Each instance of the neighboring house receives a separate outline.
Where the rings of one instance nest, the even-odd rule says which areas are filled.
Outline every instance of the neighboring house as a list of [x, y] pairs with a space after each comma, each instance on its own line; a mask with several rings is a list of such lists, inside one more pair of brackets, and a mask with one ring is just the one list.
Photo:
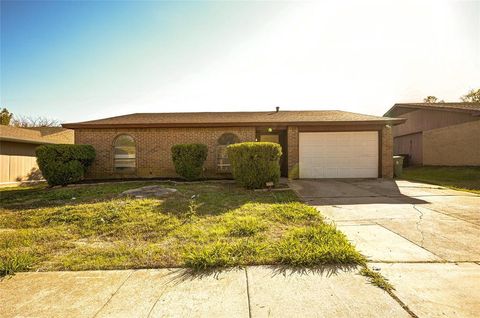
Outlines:
[[54, 143], [71, 144], [74, 142], [74, 131], [58, 127], [19, 128], [10, 126], [0, 125], [0, 183], [2, 184], [38, 180], [42, 178], [37, 166], [35, 152], [35, 148], [43, 144], [50, 144]]
[[372, 116], [340, 111], [280, 111], [274, 112], [231, 112], [205, 113], [139, 113], [84, 122], [64, 124], [63, 127], [75, 130], [75, 144], [91, 144], [96, 150], [96, 159], [87, 173], [88, 178], [166, 177], [176, 177], [175, 170], [171, 158], [171, 147], [176, 144], [185, 143], [202, 143], [208, 145], [208, 155], [205, 165], [205, 175], [211, 177], [222, 177], [229, 171], [225, 148], [230, 143], [250, 141], [266, 141], [279, 143], [282, 147], [281, 170], [282, 176], [297, 172], [301, 178], [363, 178], [392, 177], [392, 144], [391, 125], [402, 123], [404, 119], [398, 119]]
[[480, 103], [403, 103], [394, 105], [384, 116], [405, 118], [407, 122], [393, 127], [394, 149], [394, 155], [408, 154], [410, 165], [480, 166]]

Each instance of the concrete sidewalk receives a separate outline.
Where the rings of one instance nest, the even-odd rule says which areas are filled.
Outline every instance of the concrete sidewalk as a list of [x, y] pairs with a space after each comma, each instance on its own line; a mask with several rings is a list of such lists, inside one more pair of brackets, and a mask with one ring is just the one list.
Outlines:
[[265, 267], [248, 267], [244, 269], [236, 269], [203, 276], [193, 277], [181, 269], [65, 272], [20, 273], [0, 281], [1, 317], [261, 317], [411, 317], [408, 313], [384, 291], [368, 283], [366, 279], [353, 271], [296, 271]]

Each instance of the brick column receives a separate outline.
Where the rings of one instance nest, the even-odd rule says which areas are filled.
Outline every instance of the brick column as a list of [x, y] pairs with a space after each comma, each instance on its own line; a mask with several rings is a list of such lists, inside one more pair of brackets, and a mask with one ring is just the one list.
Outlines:
[[383, 178], [393, 178], [393, 146], [392, 127], [389, 125], [387, 125], [382, 128], [381, 136], [382, 135], [381, 155], [382, 157], [382, 165], [381, 169]]
[[[299, 144], [298, 127], [296, 126], [288, 126], [287, 132], [288, 158], [288, 171], [289, 177], [294, 170], [293, 169], [298, 166], [299, 160]], [[298, 178], [298, 176], [299, 175], [295, 176], [292, 175], [293, 178]], [[298, 168], [295, 170], [297, 170], [296, 174], [298, 174]]]

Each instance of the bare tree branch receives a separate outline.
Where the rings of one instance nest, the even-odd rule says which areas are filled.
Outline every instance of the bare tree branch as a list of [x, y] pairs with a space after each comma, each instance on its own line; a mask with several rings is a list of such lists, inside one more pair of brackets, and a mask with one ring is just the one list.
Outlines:
[[26, 128], [33, 127], [59, 127], [61, 126], [59, 121], [55, 119], [52, 119], [44, 117], [40, 117], [20, 116], [15, 116], [12, 121], [11, 124], [16, 127]]

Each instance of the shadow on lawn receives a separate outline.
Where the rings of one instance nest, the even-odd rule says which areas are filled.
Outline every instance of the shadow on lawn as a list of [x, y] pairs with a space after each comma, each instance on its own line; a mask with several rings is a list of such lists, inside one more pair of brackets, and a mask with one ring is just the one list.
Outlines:
[[249, 203], [286, 203], [299, 200], [297, 196], [292, 192], [258, 192], [251, 190], [246, 190], [233, 183], [214, 187], [210, 186], [206, 186], [200, 188], [177, 187], [179, 191], [173, 196], [166, 198], [160, 203], [159, 208], [162, 212], [167, 212], [175, 214], [175, 210], [181, 212], [193, 209], [198, 216], [215, 215], [220, 215], [232, 210], [239, 208]]
[[[197, 215], [218, 215], [252, 202], [265, 203], [279, 203], [296, 201], [299, 199], [291, 192], [257, 192], [250, 190], [246, 190], [234, 184], [184, 184], [164, 182], [156, 184], [171, 188], [176, 188], [179, 192], [167, 197], [151, 197], [159, 200], [155, 208], [162, 213], [182, 214], [194, 208]], [[81, 204], [99, 203], [119, 199], [129, 199], [120, 195], [123, 191], [153, 184], [141, 182], [137, 183], [117, 183], [98, 185], [83, 185], [64, 187], [47, 188], [45, 185], [0, 191], [0, 206], [7, 210], [21, 210], [53, 207], [69, 207]], [[136, 199], [130, 197], [130, 201]]]
[[[152, 182], [130, 182], [126, 183], [116, 182], [111, 183], [93, 184], [76, 184], [65, 187], [49, 187], [45, 184], [30, 186], [25, 185], [14, 189], [0, 189], [0, 203], [3, 208], [10, 210], [15, 210], [34, 209], [50, 207], [54, 208], [59, 207], [74, 206], [80, 204], [96, 203], [109, 201], [116, 198], [120, 198], [120, 195], [123, 191], [148, 185], [152, 185]], [[169, 187], [169, 183], [155, 183]]]
[[14, 189], [0, 189], [0, 203], [2, 207], [8, 210], [16, 210], [35, 209], [49, 207], [56, 207], [70, 205], [107, 201], [118, 196], [119, 193], [133, 187], [137, 187], [144, 184], [119, 184], [103, 185], [94, 186], [88, 185], [77, 185], [65, 187], [57, 187], [49, 188], [46, 184], [38, 185], [31, 187], [21, 187]]
[[2, 208], [9, 210], [18, 210], [35, 209], [51, 207], [64, 207], [82, 204], [95, 203], [109, 201], [117, 197], [119, 193], [94, 193], [88, 194], [87, 191], [75, 191], [70, 188], [46, 188], [41, 186], [37, 188], [30, 188], [15, 190], [11, 190], [7, 192], [0, 192], [0, 204]]

